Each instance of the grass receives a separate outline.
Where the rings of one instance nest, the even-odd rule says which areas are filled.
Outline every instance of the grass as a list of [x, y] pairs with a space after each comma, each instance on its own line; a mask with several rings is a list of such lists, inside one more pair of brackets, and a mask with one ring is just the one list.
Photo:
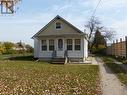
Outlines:
[[121, 62], [126, 65], [127, 65], [127, 59], [125, 58], [117, 57], [119, 58], [114, 58], [118, 61]]
[[6, 60], [10, 57], [13, 55], [7, 54], [9, 55], [6, 54], [2, 55], [1, 53], [0, 56], [0, 60]]
[[122, 60], [122, 63], [126, 65], [127, 65], [127, 58], [126, 60]]
[[127, 65], [127, 58], [123, 57], [119, 57], [111, 56], [113, 58], [120, 62], [121, 62], [126, 65]]
[[99, 71], [99, 67], [96, 65], [54, 65], [44, 62], [24, 61], [19, 60], [17, 61], [9, 61], [3, 60], [5, 61], [0, 61], [0, 95], [44, 95], [101, 95], [100, 86]]
[[119, 64], [115, 64], [112, 59], [113, 58], [107, 57], [103, 57], [103, 60], [108, 67], [116, 74], [118, 78], [123, 84], [127, 85], [127, 71], [124, 70]]
[[15, 61], [17, 60], [20, 61], [18, 60], [23, 61], [32, 61], [33, 59], [32, 55], [33, 56], [34, 55], [27, 53], [29, 54], [25, 53], [27, 54], [5, 54], [1, 55], [0, 53], [0, 60], [10, 60], [8, 59], [12, 60], [16, 60]]

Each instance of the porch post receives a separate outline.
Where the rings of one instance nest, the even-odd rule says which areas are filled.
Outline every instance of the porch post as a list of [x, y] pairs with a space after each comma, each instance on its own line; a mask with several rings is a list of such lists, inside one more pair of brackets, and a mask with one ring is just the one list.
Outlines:
[[54, 38], [54, 43], [55, 49], [57, 52], [57, 39]]
[[67, 42], [65, 37], [64, 40], [64, 51], [67, 50], [66, 45], [67, 47]]
[[74, 47], [75, 45], [75, 39], [73, 37], [72, 42], [72, 51], [76, 50], [75, 49]]
[[65, 40], [66, 39], [62, 38], [63, 42], [63, 51], [65, 51]]
[[49, 51], [49, 39], [46, 39], [47, 47], [47, 51]]

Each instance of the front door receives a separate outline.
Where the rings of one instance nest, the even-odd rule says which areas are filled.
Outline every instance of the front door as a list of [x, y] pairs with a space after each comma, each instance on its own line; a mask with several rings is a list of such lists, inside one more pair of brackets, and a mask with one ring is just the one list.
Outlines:
[[59, 58], [63, 58], [64, 56], [64, 47], [63, 49], [64, 45], [63, 39], [58, 39], [57, 44], [57, 57]]

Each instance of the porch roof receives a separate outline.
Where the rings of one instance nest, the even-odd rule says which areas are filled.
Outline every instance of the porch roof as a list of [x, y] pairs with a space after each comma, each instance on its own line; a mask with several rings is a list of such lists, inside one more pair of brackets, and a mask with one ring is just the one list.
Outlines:
[[59, 38], [57, 37], [62, 38], [78, 38], [76, 37], [85, 38], [86, 40], [86, 35], [82, 34], [76, 35], [78, 34], [64, 34], [62, 35], [46, 35], [36, 36], [39, 38]]

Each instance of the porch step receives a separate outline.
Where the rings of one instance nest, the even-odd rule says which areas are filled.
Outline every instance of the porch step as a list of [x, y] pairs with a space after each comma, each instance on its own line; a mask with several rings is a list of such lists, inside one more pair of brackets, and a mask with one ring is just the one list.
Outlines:
[[51, 62], [53, 64], [64, 64], [65, 62], [65, 58], [53, 58]]

